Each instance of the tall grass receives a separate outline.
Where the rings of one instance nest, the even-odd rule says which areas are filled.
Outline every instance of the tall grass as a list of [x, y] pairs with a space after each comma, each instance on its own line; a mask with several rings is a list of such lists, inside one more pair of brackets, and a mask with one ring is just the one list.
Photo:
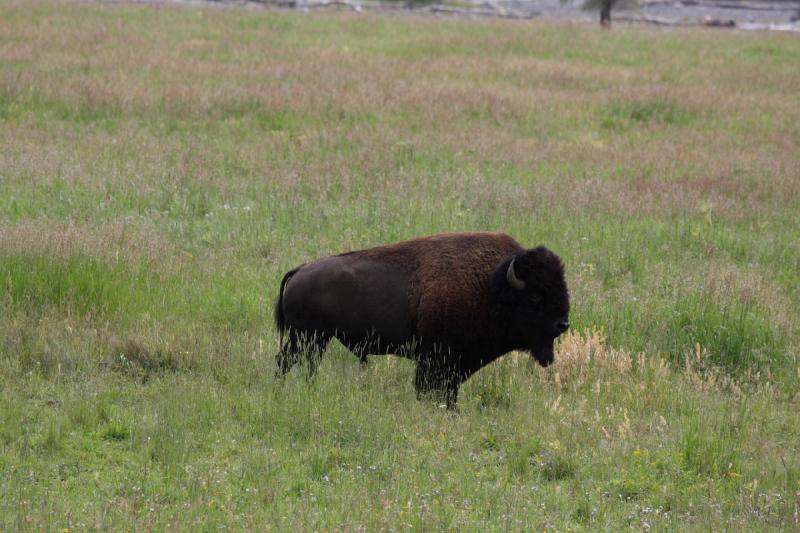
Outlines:
[[[798, 210], [800, 194], [797, 40], [781, 35], [628, 27], [602, 33], [592, 26], [240, 10], [13, 2], [0, 5], [0, 493], [0, 528], [9, 529], [423, 529], [796, 529], [800, 468], [797, 408], [800, 259]], [[526, 354], [511, 354], [476, 374], [461, 390], [458, 414], [414, 398], [412, 363], [396, 357], [373, 357], [365, 367], [334, 341], [314, 378], [299, 370], [277, 382], [273, 377], [278, 340], [270, 314], [281, 275], [289, 268], [327, 254], [443, 231], [504, 230], [529, 246], [546, 244], [564, 258], [571, 293], [573, 330], [559, 342], [556, 366], [539, 370]]]

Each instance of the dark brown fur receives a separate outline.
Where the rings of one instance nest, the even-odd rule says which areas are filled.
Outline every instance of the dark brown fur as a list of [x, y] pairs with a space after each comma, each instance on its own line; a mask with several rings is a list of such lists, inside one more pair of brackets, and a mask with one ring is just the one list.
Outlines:
[[[276, 309], [276, 322], [280, 331], [288, 329], [291, 334], [278, 355], [279, 374], [285, 373], [302, 354], [320, 356], [331, 337], [338, 338], [364, 361], [368, 353], [398, 353], [418, 361], [415, 383], [418, 392], [445, 390], [449, 406], [454, 404], [459, 384], [480, 368], [512, 349], [530, 350], [544, 366], [553, 360], [552, 341], [566, 326], [569, 307], [567, 291], [560, 259], [544, 248], [525, 250], [510, 236], [498, 233], [453, 233], [433, 236], [327, 257], [295, 269], [284, 276]], [[511, 288], [506, 274], [513, 258], [517, 274], [527, 282], [524, 290]]]

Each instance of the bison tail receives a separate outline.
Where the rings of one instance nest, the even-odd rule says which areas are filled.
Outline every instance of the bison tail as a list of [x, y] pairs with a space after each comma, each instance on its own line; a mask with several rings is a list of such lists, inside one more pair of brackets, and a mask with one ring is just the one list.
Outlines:
[[289, 280], [301, 267], [293, 269], [286, 273], [283, 278], [280, 285], [279, 296], [276, 303], [274, 315], [275, 323], [279, 333], [280, 346], [283, 347], [283, 334], [286, 328], [285, 319], [282, 302], [285, 286]]

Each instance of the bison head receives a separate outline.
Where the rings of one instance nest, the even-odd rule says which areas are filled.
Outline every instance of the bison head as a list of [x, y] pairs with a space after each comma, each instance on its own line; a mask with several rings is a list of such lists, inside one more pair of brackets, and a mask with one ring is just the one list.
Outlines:
[[554, 361], [554, 340], [569, 327], [569, 296], [562, 263], [558, 256], [546, 248], [541, 246], [514, 255], [499, 265], [493, 275], [492, 286], [496, 302], [505, 318], [512, 335], [523, 348], [528, 349], [542, 366], [547, 366]]

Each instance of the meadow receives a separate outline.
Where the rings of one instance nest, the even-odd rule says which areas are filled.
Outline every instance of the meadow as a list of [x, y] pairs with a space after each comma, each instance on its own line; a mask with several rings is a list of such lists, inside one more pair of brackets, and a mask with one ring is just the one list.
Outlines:
[[[609, 33], [591, 25], [346, 13], [12, 1], [0, 5], [0, 531], [136, 530], [546, 530], [787, 530], [800, 528], [800, 68], [800, 39], [778, 34], [616, 25]], [[329, 254], [439, 232], [464, 230], [506, 231], [526, 246], [547, 245], [565, 261], [572, 302], [571, 330], [558, 344], [555, 366], [541, 370], [526, 354], [510, 354], [478, 373], [461, 388], [458, 413], [414, 398], [412, 363], [396, 357], [372, 357], [366, 367], [334, 342], [313, 379], [297, 368], [282, 383], [273, 377], [278, 340], [271, 314], [282, 273], [303, 262]]]

